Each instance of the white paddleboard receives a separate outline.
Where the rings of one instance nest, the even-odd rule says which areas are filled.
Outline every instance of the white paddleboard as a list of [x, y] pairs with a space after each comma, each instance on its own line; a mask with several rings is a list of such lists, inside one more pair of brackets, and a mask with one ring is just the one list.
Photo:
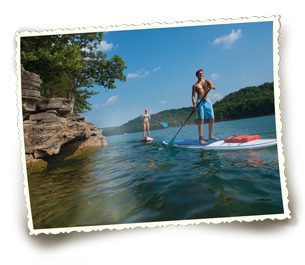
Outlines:
[[153, 140], [153, 138], [149, 137], [145, 137], [140, 141], [145, 142], [152, 142]]
[[[265, 148], [268, 147], [275, 146], [277, 143], [276, 139], [260, 139], [251, 141], [244, 143], [225, 143], [224, 140], [208, 140], [206, 144], [202, 145], [199, 142], [199, 140], [193, 140], [189, 139], [187, 140], [175, 140], [173, 144], [175, 147], [190, 148], [195, 149], [216, 150], [232, 150], [253, 149]], [[171, 140], [166, 140], [162, 142], [164, 143], [162, 144], [168, 145], [170, 141]]]

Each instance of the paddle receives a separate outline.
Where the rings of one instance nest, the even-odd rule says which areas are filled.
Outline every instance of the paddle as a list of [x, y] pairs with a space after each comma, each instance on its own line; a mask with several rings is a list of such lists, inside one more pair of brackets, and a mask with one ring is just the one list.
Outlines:
[[205, 98], [211, 89], [211, 86], [208, 90], [197, 104], [195, 108], [193, 108], [192, 112], [190, 114], [184, 122], [178, 131], [171, 140], [168, 144], [168, 147], [172, 147], [174, 143], [174, 141], [176, 137], [184, 126], [189, 119], [198, 107], [200, 104]]
[[168, 127], [168, 123], [162, 122], [158, 123], [164, 128], [167, 128]]

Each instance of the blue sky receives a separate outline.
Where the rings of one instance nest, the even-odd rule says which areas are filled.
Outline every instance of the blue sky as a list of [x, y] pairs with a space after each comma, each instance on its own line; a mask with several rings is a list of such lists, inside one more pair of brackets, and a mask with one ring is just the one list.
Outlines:
[[146, 107], [151, 114], [164, 110], [191, 106], [191, 89], [196, 80], [195, 71], [204, 68], [204, 79], [209, 79], [215, 83], [217, 90], [210, 92], [209, 98], [214, 102], [228, 94], [241, 88], [273, 81], [273, 42], [272, 22], [257, 22], [253, 23], [245, 23], [153, 29], [118, 31], [105, 33], [104, 39], [98, 47], [110, 58], [117, 53], [125, 62], [128, 67], [124, 72], [127, 77], [126, 82], [116, 82], [117, 89], [107, 90], [102, 87], [97, 86], [93, 89], [101, 92], [97, 95], [92, 97], [89, 102], [93, 105], [92, 111], [84, 113], [86, 120], [93, 123], [100, 128], [121, 125], [141, 115]]

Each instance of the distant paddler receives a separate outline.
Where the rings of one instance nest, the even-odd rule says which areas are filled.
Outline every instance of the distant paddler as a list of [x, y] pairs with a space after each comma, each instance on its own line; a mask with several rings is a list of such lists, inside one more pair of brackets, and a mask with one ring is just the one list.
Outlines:
[[[151, 118], [150, 114], [148, 113], [148, 109], [146, 108], [145, 107], [144, 114], [142, 114], [143, 124], [143, 137], [144, 137], [142, 141], [147, 142], [151, 141], [154, 139], [150, 138], [150, 126], [149, 121]], [[147, 137], [146, 135], [147, 132]]]

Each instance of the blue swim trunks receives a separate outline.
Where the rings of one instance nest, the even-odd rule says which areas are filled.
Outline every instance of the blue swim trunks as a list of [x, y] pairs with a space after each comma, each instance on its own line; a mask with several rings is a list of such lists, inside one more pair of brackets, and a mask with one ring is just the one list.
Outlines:
[[[197, 109], [198, 113], [198, 118], [202, 120], [203, 119], [214, 119], [214, 114], [212, 102], [208, 99], [204, 99], [199, 105]], [[199, 103], [200, 99], [198, 99], [197, 101], [197, 105]]]

